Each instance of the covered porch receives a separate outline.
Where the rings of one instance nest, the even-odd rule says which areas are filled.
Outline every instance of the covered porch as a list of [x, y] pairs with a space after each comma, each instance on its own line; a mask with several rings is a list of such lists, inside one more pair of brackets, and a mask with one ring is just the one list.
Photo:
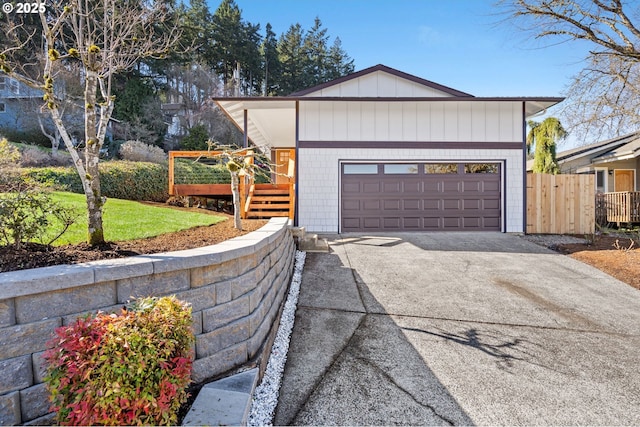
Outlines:
[[618, 225], [636, 223], [640, 223], [640, 192], [636, 191], [623, 191], [619, 192], [599, 193], [596, 197], [596, 221], [600, 224], [614, 223]]

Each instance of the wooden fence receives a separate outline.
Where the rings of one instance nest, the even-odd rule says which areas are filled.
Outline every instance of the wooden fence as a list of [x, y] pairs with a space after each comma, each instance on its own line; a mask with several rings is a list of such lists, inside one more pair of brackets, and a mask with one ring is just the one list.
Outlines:
[[526, 232], [533, 234], [590, 234], [595, 232], [595, 175], [576, 175], [562, 174], [558, 175], [538, 174], [527, 174], [527, 223]]

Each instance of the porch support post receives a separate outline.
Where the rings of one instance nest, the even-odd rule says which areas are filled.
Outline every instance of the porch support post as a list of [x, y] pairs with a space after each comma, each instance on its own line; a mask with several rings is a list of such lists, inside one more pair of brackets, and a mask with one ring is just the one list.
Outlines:
[[[522, 138], [522, 146], [523, 154], [522, 152], [523, 182], [523, 211], [522, 215], [523, 221], [523, 229], [522, 231], [526, 236], [527, 232], [527, 220], [528, 222], [527, 213], [528, 206], [527, 191], [527, 152], [526, 141], [527, 133], [526, 110], [526, 103], [524, 100], [522, 103], [522, 121], [523, 125]], [[506, 203], [506, 193], [505, 195], [505, 205]], [[506, 231], [506, 223], [505, 225], [505, 233]], [[506, 212], [506, 205], [505, 210]]]
[[243, 144], [243, 148], [248, 148], [248, 110], [244, 108], [244, 120], [243, 127], [244, 135]]
[[295, 174], [295, 178], [294, 182], [295, 186], [295, 191], [294, 226], [299, 226], [299, 157], [299, 104], [299, 100], [296, 100], [295, 103]]

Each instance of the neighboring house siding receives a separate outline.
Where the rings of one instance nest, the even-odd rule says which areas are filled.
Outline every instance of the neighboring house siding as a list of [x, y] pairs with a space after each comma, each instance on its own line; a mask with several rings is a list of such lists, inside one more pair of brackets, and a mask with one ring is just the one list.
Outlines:
[[425, 141], [446, 142], [450, 141], [471, 142], [507, 142], [522, 141], [522, 104], [518, 102], [468, 102], [462, 101], [440, 102], [371, 102], [349, 101], [302, 101], [300, 105], [300, 141], [391, 141]]
[[340, 172], [339, 167], [340, 161], [354, 161], [369, 160], [382, 161], [386, 160], [455, 161], [503, 161], [503, 189], [505, 204], [502, 208], [506, 221], [503, 232], [523, 232], [523, 216], [524, 196], [522, 150], [517, 149], [490, 149], [486, 150], [470, 149], [405, 149], [401, 150], [387, 149], [354, 149], [300, 148], [298, 155], [299, 169], [304, 172], [299, 175], [299, 223], [310, 231], [319, 232], [335, 233], [339, 231], [340, 199], [340, 188], [339, 184]]

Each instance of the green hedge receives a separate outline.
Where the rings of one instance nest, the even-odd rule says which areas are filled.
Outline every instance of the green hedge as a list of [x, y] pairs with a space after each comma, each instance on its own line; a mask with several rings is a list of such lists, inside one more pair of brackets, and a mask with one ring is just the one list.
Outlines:
[[[168, 199], [168, 165], [143, 162], [119, 161], [106, 161], [99, 164], [102, 194], [106, 197], [140, 201], [150, 201], [163, 202]], [[177, 159], [175, 165], [175, 184], [230, 184], [231, 180], [229, 172], [224, 164], [208, 165], [185, 159]], [[68, 191], [82, 194], [83, 190], [79, 175], [74, 167], [44, 167], [40, 168], [23, 168], [21, 172], [23, 179], [43, 184], [49, 184], [62, 191]], [[269, 176], [257, 175], [255, 181], [259, 183], [269, 182]]]
[[[99, 164], [102, 194], [107, 197], [131, 200], [165, 202], [168, 198], [168, 168], [166, 164], [158, 164], [142, 162], [116, 161], [103, 162]], [[44, 168], [24, 168], [21, 173], [24, 179], [52, 185], [58, 189], [83, 194], [82, 185], [76, 169], [72, 167], [46, 167]]]

